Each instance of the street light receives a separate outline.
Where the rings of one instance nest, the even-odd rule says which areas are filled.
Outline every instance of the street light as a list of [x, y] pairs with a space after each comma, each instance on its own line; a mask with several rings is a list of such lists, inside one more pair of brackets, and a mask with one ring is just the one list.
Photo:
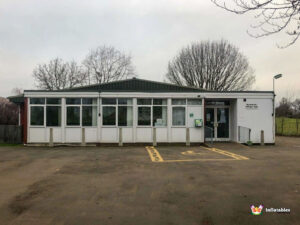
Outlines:
[[273, 88], [274, 98], [275, 96], [275, 80], [281, 78], [282, 76], [282, 74], [278, 74], [274, 76], [273, 79]]
[[282, 74], [278, 74], [274, 76], [273, 79], [273, 96], [274, 94], [273, 101], [273, 131], [274, 145], [275, 143], [275, 95], [276, 97], [275, 92], [275, 80], [281, 78], [282, 76]]

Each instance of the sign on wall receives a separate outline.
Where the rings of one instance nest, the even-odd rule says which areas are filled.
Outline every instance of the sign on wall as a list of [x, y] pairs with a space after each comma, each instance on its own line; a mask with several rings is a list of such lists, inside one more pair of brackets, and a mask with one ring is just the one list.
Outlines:
[[249, 104], [247, 103], [245, 107], [246, 109], [251, 110], [257, 110], [258, 109], [258, 105], [256, 104]]

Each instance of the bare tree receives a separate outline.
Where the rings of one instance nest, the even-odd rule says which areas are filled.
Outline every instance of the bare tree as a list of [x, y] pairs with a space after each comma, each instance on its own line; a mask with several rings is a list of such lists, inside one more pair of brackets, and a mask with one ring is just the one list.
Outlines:
[[255, 17], [258, 21], [257, 25], [253, 25], [250, 27], [260, 30], [256, 33], [248, 32], [251, 36], [256, 37], [268, 36], [269, 35], [281, 32], [286, 32], [286, 34], [292, 38], [286, 45], [279, 47], [286, 47], [291, 45], [296, 42], [300, 35], [300, 0], [280, 0], [282, 1], [274, 0], [232, 0], [235, 6], [231, 7], [227, 6], [228, 1], [222, 0], [210, 0], [218, 6], [231, 12], [238, 14], [244, 14], [248, 12], [253, 11], [257, 12]]
[[83, 63], [85, 66], [88, 73], [89, 77], [91, 83], [103, 83], [128, 78], [134, 75], [134, 69], [131, 60], [131, 56], [125, 54], [121, 52], [113, 47], [102, 46], [90, 51]]
[[255, 80], [253, 75], [253, 71], [249, 65], [247, 58], [242, 54], [240, 53], [238, 48], [228, 43], [227, 41], [222, 40], [220, 41], [215, 41], [211, 42], [207, 41], [198, 43], [195, 43], [183, 48], [173, 60], [169, 62], [166, 77], [170, 82], [179, 85], [183, 85], [202, 88], [209, 90], [225, 91], [230, 90], [244, 90], [251, 87]]
[[292, 103], [288, 98], [282, 98], [280, 102], [279, 101], [279, 105], [280, 106], [276, 107], [276, 117], [292, 117], [293, 114]]
[[41, 64], [37, 66], [33, 72], [33, 76], [35, 79], [37, 87], [42, 89], [51, 90], [58, 90], [66, 88], [70, 88], [86, 84], [87, 80], [87, 75], [80, 66], [78, 66], [76, 62], [72, 61], [73, 62], [64, 62], [62, 59], [56, 58], [45, 64]]
[[11, 125], [16, 125], [18, 122], [18, 106], [15, 104], [9, 101], [8, 99], [0, 97], [0, 124]]

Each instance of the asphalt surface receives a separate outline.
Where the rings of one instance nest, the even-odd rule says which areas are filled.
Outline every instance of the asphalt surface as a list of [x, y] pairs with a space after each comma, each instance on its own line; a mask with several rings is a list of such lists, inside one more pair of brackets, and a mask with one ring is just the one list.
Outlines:
[[[225, 143], [220, 143], [213, 146], [217, 151], [200, 146], [185, 147], [181, 146], [159, 146], [155, 148], [159, 155], [158, 161], [150, 157], [151, 153], [144, 146], [132, 147], [57, 147], [53, 148], [41, 147], [0, 147], [0, 224], [10, 225], [43, 225], [62, 224], [67, 225], [120, 224], [141, 225], [166, 224], [171, 225], [256, 224], [270, 224], [274, 225], [295, 224], [300, 224], [300, 138], [278, 137], [275, 146], [259, 146], [245, 147], [237, 144]], [[251, 215], [250, 205], [264, 205], [263, 213], [257, 216]], [[290, 213], [266, 213], [264, 208], [282, 208], [291, 209]]]

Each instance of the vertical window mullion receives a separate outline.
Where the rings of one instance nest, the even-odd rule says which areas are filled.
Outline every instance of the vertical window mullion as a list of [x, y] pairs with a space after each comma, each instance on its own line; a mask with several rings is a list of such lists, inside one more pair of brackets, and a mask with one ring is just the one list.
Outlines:
[[118, 111], [119, 107], [118, 106], [118, 101], [117, 104], [115, 107], [116, 114], [115, 117], [115, 121], [116, 127], [119, 127], [118, 114], [119, 109]]

